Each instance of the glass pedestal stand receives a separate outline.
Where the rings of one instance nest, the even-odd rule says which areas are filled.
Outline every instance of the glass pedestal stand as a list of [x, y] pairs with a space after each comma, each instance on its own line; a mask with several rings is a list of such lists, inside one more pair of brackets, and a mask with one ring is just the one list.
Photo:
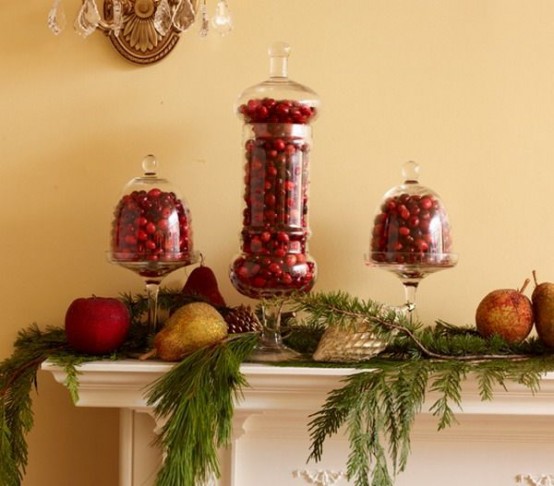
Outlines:
[[430, 274], [442, 270], [448, 269], [453, 267], [457, 264], [458, 258], [456, 254], [450, 253], [435, 256], [435, 261], [424, 262], [409, 264], [398, 264], [381, 262], [372, 257], [366, 258], [366, 264], [371, 267], [377, 267], [394, 273], [400, 280], [404, 289], [404, 307], [408, 313], [410, 322], [418, 321], [416, 305], [416, 296], [418, 287], [421, 280]]
[[[263, 301], [260, 305], [262, 330], [258, 344], [249, 358], [249, 361], [258, 362], [278, 362], [299, 359], [301, 355], [284, 344], [281, 328], [283, 313], [283, 309], [285, 301], [274, 304], [269, 304]], [[271, 309], [268, 311], [268, 304]]]
[[159, 288], [162, 278], [162, 277], [154, 279], [145, 279], [145, 286], [148, 305], [148, 312], [147, 316], [148, 328], [148, 333], [152, 335], [156, 334], [159, 330], [158, 321], [158, 304]]
[[169, 274], [178, 269], [192, 265], [199, 261], [199, 254], [195, 253], [190, 255], [186, 260], [150, 261], [128, 261], [119, 258], [112, 252], [108, 252], [107, 257], [109, 262], [115, 264], [132, 271], [142, 277], [144, 281], [148, 305], [148, 310], [147, 331], [149, 335], [154, 335], [158, 330], [158, 303], [159, 287], [162, 280]]

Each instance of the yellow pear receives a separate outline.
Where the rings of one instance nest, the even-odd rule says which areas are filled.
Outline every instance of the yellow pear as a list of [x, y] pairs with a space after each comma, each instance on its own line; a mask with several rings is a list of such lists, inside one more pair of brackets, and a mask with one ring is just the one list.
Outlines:
[[194, 302], [183, 306], [178, 309], [169, 317], [161, 331], [156, 334], [154, 341], [157, 357], [164, 361], [179, 361], [186, 355], [201, 348], [221, 341], [227, 337], [228, 331], [227, 324], [222, 315], [212, 305], [202, 302]]

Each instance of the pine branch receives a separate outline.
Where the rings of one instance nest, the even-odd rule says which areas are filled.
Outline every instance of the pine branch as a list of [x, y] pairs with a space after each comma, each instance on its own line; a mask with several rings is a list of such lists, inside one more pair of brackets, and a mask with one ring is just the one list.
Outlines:
[[24, 474], [28, 458], [28, 452], [25, 437], [34, 424], [32, 409], [31, 391], [35, 383], [37, 370], [41, 362], [36, 362], [35, 367], [27, 366], [24, 373], [20, 373], [18, 380], [13, 382], [14, 386], [5, 388], [0, 399], [0, 481], [3, 486], [19, 486]]
[[47, 358], [62, 366], [67, 374], [66, 384], [74, 402], [78, 401], [78, 377], [77, 366], [86, 361], [103, 359], [107, 357], [76, 354], [68, 348], [64, 328], [48, 327], [43, 331], [35, 323], [28, 327], [19, 331], [11, 356], [0, 363], [0, 486], [19, 486], [23, 478], [28, 460], [28, 452], [26, 438], [34, 423], [31, 393], [37, 386], [37, 374], [42, 364]]
[[63, 348], [58, 351], [48, 355], [48, 359], [54, 364], [62, 368], [66, 375], [64, 382], [64, 385], [67, 389], [74, 404], [77, 404], [79, 400], [79, 395], [78, 391], [79, 387], [79, 377], [81, 373], [79, 370], [79, 366], [88, 362], [103, 360], [116, 360], [121, 356], [117, 353], [113, 353], [108, 355], [91, 355], [77, 354], [69, 349], [67, 348]]
[[[343, 387], [330, 393], [322, 409], [313, 415], [309, 427], [311, 442], [311, 452], [309, 458], [318, 461], [322, 458], [324, 442], [345, 425], [349, 439], [350, 449], [347, 466], [347, 475], [350, 480], [354, 480], [356, 485], [369, 486], [368, 478], [372, 477], [371, 486], [387, 486], [393, 484], [392, 477], [405, 468], [410, 450], [410, 432], [412, 424], [424, 401], [429, 368], [431, 364], [422, 362], [415, 366], [401, 365], [397, 367], [386, 367], [352, 375], [346, 379]], [[389, 446], [388, 453], [381, 441], [382, 436], [386, 436]], [[393, 474], [388, 471], [387, 457], [391, 459]]]
[[24, 474], [28, 459], [28, 450], [25, 437], [32, 427], [34, 422], [31, 393], [36, 386], [36, 376], [41, 364], [50, 354], [62, 349], [65, 345], [64, 331], [56, 328], [49, 328], [44, 332], [39, 329], [37, 325], [33, 324], [29, 328], [19, 331], [11, 357], [0, 363], [0, 485], [5, 486], [19, 486]]
[[[303, 312], [308, 314], [307, 323], [319, 323], [323, 322], [327, 325], [349, 326], [357, 322], [374, 323], [377, 336], [390, 340], [395, 339], [397, 343], [404, 341], [404, 347], [412, 357], [417, 354], [424, 358], [437, 360], [480, 361], [505, 359], [508, 354], [512, 360], [519, 359], [525, 359], [529, 357], [527, 353], [514, 354], [513, 349], [508, 346], [506, 342], [498, 338], [496, 348], [499, 352], [458, 353], [440, 352], [441, 338], [443, 346], [457, 336], [458, 349], [462, 348], [461, 341], [479, 341], [483, 349], [491, 350], [486, 341], [468, 330], [448, 325], [443, 321], [439, 321], [439, 326], [430, 334], [428, 329], [422, 329], [422, 324], [416, 322], [412, 323], [405, 317], [401, 311], [388, 308], [371, 300], [363, 301], [344, 292], [338, 291], [329, 293], [314, 293], [293, 295], [290, 299], [294, 302], [296, 312]], [[499, 344], [503, 346], [505, 350], [501, 350]], [[429, 346], [429, 340], [434, 346]]]
[[246, 381], [240, 370], [240, 364], [249, 356], [257, 342], [257, 335], [247, 334], [210, 347], [201, 349], [189, 355], [151, 386], [147, 392], [147, 403], [154, 408], [155, 416], [168, 418], [158, 439], [167, 454], [162, 468], [157, 477], [157, 486], [193, 486], [207, 480], [212, 474], [219, 478], [220, 473], [217, 454], [218, 448], [228, 445], [230, 440], [235, 399], [240, 398], [242, 387], [246, 385]]
[[430, 385], [430, 391], [439, 394], [439, 397], [430, 408], [430, 410], [434, 416], [438, 417], [438, 430], [441, 430], [449, 426], [456, 421], [452, 405], [456, 405], [461, 410], [461, 385], [467, 374], [467, 367], [462, 364], [456, 364], [456, 365], [443, 368], [441, 371], [436, 373]]
[[[425, 401], [428, 392], [432, 392], [438, 396], [428, 409], [436, 417], [438, 431], [456, 424], [456, 409], [462, 409], [462, 384], [470, 373], [477, 376], [481, 398], [485, 400], [491, 400], [497, 389], [505, 389], [507, 382], [520, 383], [534, 393], [539, 389], [541, 375], [546, 371], [554, 370], [554, 356], [529, 357], [526, 361], [513, 361], [508, 357], [503, 360], [469, 362], [453, 360], [432, 360], [422, 359], [394, 362], [385, 359], [372, 361], [373, 370], [352, 375], [345, 379], [342, 387], [330, 392], [322, 408], [312, 416], [308, 427], [311, 442], [309, 460], [319, 461], [323, 454], [323, 446], [326, 440], [345, 428], [349, 438], [350, 450], [347, 467], [348, 479], [358, 486], [392, 486], [396, 475], [405, 469], [410, 451], [410, 435], [413, 424]], [[393, 467], [392, 471], [387, 470], [389, 462]]]

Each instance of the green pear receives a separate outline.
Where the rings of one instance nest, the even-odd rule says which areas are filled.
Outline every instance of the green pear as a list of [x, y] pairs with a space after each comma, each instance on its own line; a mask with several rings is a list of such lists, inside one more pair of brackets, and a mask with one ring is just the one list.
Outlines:
[[163, 361], [179, 361], [186, 355], [206, 346], [212, 345], [225, 339], [228, 333], [227, 324], [222, 315], [211, 305], [203, 302], [193, 302], [185, 305], [176, 310], [168, 319], [161, 331], [156, 334], [154, 341], [156, 356]]
[[532, 300], [535, 318], [535, 326], [539, 337], [544, 344], [550, 348], [554, 348], [554, 283], [546, 282], [538, 283], [535, 271], [532, 271], [535, 283], [535, 287], [532, 296]]

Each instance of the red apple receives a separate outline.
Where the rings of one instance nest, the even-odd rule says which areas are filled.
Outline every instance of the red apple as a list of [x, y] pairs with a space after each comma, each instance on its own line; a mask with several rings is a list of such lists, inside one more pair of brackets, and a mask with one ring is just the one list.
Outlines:
[[65, 327], [68, 344], [76, 351], [89, 354], [105, 354], [114, 351], [122, 345], [126, 338], [130, 327], [130, 313], [128, 307], [121, 301], [115, 298], [99, 297], [94, 296], [87, 298], [78, 298], [71, 303], [67, 310], [65, 318]]

